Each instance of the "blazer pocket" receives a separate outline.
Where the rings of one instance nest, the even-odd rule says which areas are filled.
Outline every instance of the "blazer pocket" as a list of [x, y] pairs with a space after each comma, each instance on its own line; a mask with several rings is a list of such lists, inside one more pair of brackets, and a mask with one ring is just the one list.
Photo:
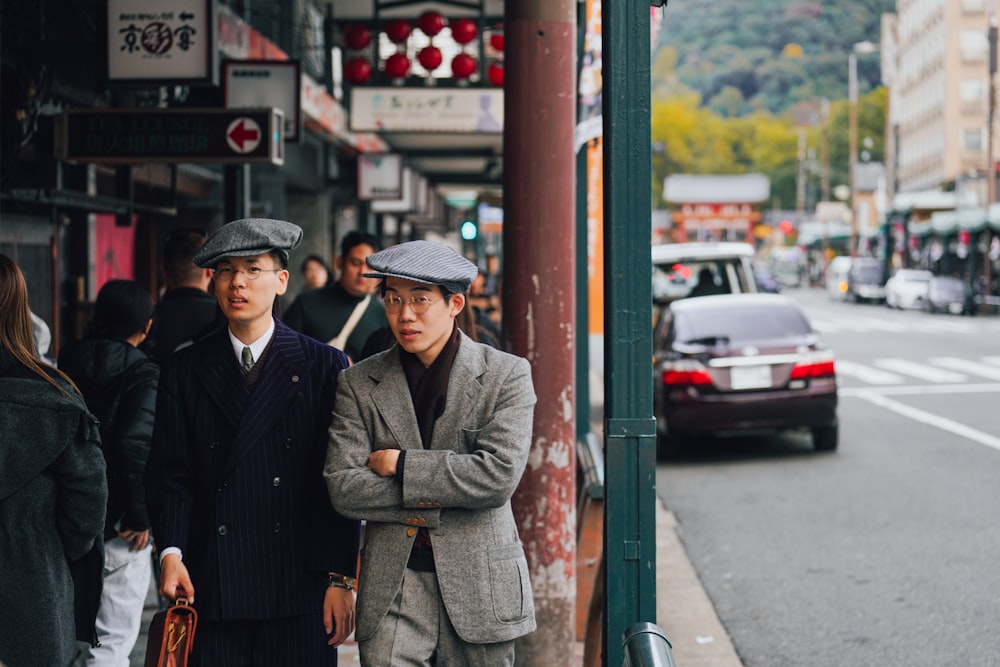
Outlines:
[[490, 553], [489, 567], [494, 611], [497, 620], [501, 623], [518, 623], [533, 613], [533, 602], [526, 560], [520, 543], [510, 545], [494, 548]]

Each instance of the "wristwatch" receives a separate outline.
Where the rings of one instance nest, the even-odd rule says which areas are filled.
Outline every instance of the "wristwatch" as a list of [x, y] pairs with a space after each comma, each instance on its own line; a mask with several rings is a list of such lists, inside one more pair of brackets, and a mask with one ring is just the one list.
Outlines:
[[354, 590], [356, 583], [356, 578], [333, 572], [329, 572], [329, 587], [335, 587], [350, 590]]

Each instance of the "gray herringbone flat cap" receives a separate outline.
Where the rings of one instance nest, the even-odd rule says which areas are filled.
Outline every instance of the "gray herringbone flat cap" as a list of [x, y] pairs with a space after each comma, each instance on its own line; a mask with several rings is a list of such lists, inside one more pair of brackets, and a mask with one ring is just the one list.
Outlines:
[[392, 246], [367, 257], [366, 262], [373, 271], [365, 273], [365, 277], [380, 278], [394, 277], [442, 286], [450, 293], [465, 293], [478, 272], [475, 265], [447, 246], [430, 241], [418, 240]]
[[210, 268], [225, 257], [250, 257], [264, 254], [272, 250], [279, 250], [288, 258], [288, 251], [298, 246], [303, 234], [301, 227], [286, 221], [261, 218], [239, 219], [225, 224], [212, 235], [194, 258], [194, 263], [200, 267]]

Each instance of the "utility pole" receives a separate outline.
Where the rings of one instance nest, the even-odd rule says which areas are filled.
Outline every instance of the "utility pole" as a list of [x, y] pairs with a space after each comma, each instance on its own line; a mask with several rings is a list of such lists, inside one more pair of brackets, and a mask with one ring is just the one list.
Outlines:
[[[987, 212], [997, 200], [997, 171], [994, 156], [994, 122], [996, 103], [997, 46], [998, 28], [997, 16], [991, 12], [989, 22], [988, 35], [989, 49], [989, 80], [987, 160]], [[990, 297], [992, 283], [990, 250], [992, 243], [992, 233], [988, 225], [984, 229], [985, 239], [985, 251], [983, 255], [984, 275], [983, 297]]]

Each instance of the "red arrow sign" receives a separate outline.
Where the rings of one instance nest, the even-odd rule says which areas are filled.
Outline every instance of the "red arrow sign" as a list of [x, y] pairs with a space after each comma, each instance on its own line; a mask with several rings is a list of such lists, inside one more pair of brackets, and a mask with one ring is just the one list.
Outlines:
[[226, 136], [228, 145], [235, 151], [241, 153], [247, 153], [251, 152], [259, 145], [261, 138], [261, 133], [259, 125], [252, 119], [244, 117], [234, 120], [228, 127]]

